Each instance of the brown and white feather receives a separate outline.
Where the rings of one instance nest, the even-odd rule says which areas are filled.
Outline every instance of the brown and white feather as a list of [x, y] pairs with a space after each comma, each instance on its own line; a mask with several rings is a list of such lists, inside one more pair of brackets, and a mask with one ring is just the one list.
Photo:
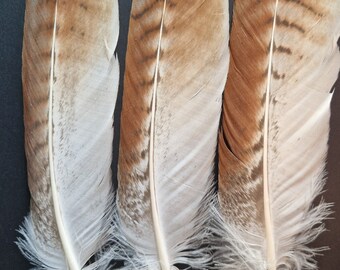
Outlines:
[[[118, 1], [108, 0], [97, 2], [82, 0], [69, 1], [59, 0], [28, 1], [26, 3], [23, 55], [23, 79], [25, 138], [29, 187], [31, 195], [31, 211], [20, 231], [24, 237], [18, 241], [19, 247], [27, 258], [40, 269], [82, 269], [86, 263], [101, 247], [110, 236], [113, 202], [113, 196], [111, 180], [111, 165], [113, 130], [113, 114], [117, 92], [119, 73], [118, 62], [114, 54], [118, 36], [119, 25], [118, 18]], [[90, 268], [96, 268], [94, 263]]]
[[228, 42], [229, 26], [228, 1], [202, 0], [192, 2], [177, 0], [147, 1], [133, 1], [129, 32], [121, 127], [121, 137], [119, 167], [118, 211], [122, 234], [130, 245], [134, 246], [136, 270], [147, 266], [151, 269], [170, 269], [176, 263], [192, 264], [202, 269], [207, 259], [199, 253], [199, 231], [205, 229], [197, 225], [208, 218], [198, 214], [202, 206], [202, 201], [211, 188], [223, 89], [225, 84], [229, 60]]
[[329, 214], [329, 205], [323, 203], [313, 208], [312, 203], [322, 190], [324, 182], [324, 170], [329, 128], [330, 106], [333, 85], [338, 75], [340, 66], [340, 55], [337, 43], [340, 33], [340, 1], [336, 0], [317, 1], [295, 0], [235, 0], [234, 15], [231, 36], [231, 61], [227, 84], [224, 95], [222, 126], [219, 136], [219, 194], [220, 210], [225, 224], [225, 228], [229, 233], [228, 240], [236, 246], [233, 251], [227, 250], [225, 260], [234, 256], [239, 256], [238, 260], [226, 264], [224, 269], [270, 269], [315, 269], [313, 257], [317, 251], [307, 247], [324, 228], [321, 220]]

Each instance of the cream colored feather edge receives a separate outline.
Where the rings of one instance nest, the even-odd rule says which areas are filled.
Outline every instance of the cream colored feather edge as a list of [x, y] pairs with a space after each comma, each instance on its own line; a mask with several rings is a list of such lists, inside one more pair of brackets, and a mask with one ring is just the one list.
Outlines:
[[114, 54], [117, 42], [119, 29], [118, 0], [103, 0], [99, 1], [83, 0], [64, 1], [60, 0], [27, 0], [25, 22], [23, 56], [23, 84], [25, 119], [25, 136], [29, 186], [31, 194], [31, 211], [20, 230], [23, 237], [17, 241], [22, 252], [37, 269], [55, 269], [66, 270], [95, 269], [109, 262], [109, 258], [102, 257], [99, 261], [84, 267], [88, 260], [102, 248], [108, 240], [112, 231], [111, 225], [113, 205], [113, 196], [111, 172], [111, 165], [113, 130], [113, 117], [119, 78], [119, 70], [118, 61]]
[[151, 0], [139, 1], [132, 1], [132, 10], [129, 33], [121, 124], [121, 133], [119, 171], [119, 184], [117, 206], [118, 224], [117, 241], [123, 246], [117, 246], [126, 262], [125, 269], [159, 269], [166, 270], [175, 269], [175, 264], [182, 263], [190, 265], [198, 269], [205, 269], [211, 261], [208, 247], [202, 247], [209, 233], [205, 224], [209, 222], [208, 206], [211, 198], [210, 191], [212, 185], [219, 119], [221, 110], [222, 93], [225, 85], [229, 61], [229, 52], [228, 48], [229, 28], [228, 0], [200, 0], [196, 1], [170, 0]]
[[333, 93], [333, 86], [339, 73], [340, 55], [337, 43], [340, 33], [340, 0], [311, 1], [279, 0], [236, 0], [231, 37], [231, 58], [230, 71], [225, 92], [222, 125], [219, 143], [219, 198], [222, 223], [220, 231], [224, 231], [224, 238], [229, 242], [216, 254], [222, 258], [220, 265], [221, 269], [253, 270], [316, 269], [314, 257], [322, 249], [314, 249], [307, 246], [324, 230], [323, 220], [329, 213], [329, 205], [322, 202], [314, 208], [313, 201], [322, 192], [325, 176], [324, 170], [329, 129], [330, 105]]

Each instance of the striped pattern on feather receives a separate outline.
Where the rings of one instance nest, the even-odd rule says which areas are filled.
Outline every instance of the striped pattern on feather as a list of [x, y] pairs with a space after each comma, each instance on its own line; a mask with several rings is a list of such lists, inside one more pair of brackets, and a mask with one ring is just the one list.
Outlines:
[[[200, 252], [198, 238], [203, 234], [195, 231], [205, 229], [197, 225], [208, 217], [198, 215], [203, 199], [210, 189], [213, 170], [223, 89], [225, 84], [229, 60], [228, 43], [229, 24], [228, 1], [217, 0], [202, 0], [191, 2], [177, 0], [147, 1], [133, 1], [129, 33], [121, 126], [121, 137], [119, 167], [118, 211], [123, 235], [134, 248], [136, 270], [147, 266], [151, 269], [169, 269], [176, 263], [185, 263], [203, 267], [207, 260]], [[196, 251], [189, 252], [190, 248]]]
[[236, 237], [227, 239], [237, 246], [232, 253], [240, 257], [237, 261], [227, 262], [231, 254], [225, 256], [226, 264], [231, 263], [228, 269], [315, 269], [313, 256], [316, 251], [306, 246], [323, 230], [322, 220], [329, 212], [327, 204], [322, 203], [311, 209], [313, 200], [320, 194], [324, 183], [324, 169], [329, 127], [331, 91], [339, 71], [340, 57], [337, 41], [340, 34], [340, 1], [336, 0], [317, 1], [289, 0], [246, 0], [235, 2], [233, 24], [231, 36], [231, 65], [224, 97], [222, 127], [219, 137], [219, 197], [221, 213], [225, 223], [225, 229]]

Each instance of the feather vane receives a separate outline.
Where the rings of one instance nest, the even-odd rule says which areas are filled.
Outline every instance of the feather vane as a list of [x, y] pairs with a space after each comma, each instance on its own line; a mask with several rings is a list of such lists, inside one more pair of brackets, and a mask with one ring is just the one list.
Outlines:
[[321, 202], [318, 206], [312, 207], [313, 200], [321, 193], [324, 182], [324, 170], [329, 128], [330, 104], [333, 93], [332, 88], [339, 72], [340, 62], [340, 55], [337, 43], [340, 33], [340, 0], [313, 1], [271, 0], [257, 1], [256, 0], [235, 1], [233, 24], [231, 35], [231, 61], [227, 84], [224, 96], [222, 127], [219, 137], [219, 199], [225, 237], [233, 247], [224, 249], [224, 254], [220, 251], [225, 261], [221, 263], [223, 269], [273, 270], [278, 269], [315, 269], [314, 254], [323, 249], [312, 249], [307, 246], [324, 228], [322, 221], [329, 213], [329, 204]]
[[[98, 1], [32, 1], [26, 2], [23, 56], [23, 73], [25, 137], [29, 187], [31, 195], [31, 211], [20, 231], [24, 237], [18, 240], [19, 247], [27, 258], [40, 269], [69, 269], [74, 270], [83, 269], [88, 260], [99, 251], [101, 247], [110, 238], [113, 203], [111, 168], [113, 128], [113, 114], [119, 78], [118, 62], [114, 54], [119, 32], [118, 11], [118, 2], [114, 0]], [[99, 267], [99, 261], [85, 268], [92, 269]]]
[[207, 212], [201, 213], [202, 202], [211, 188], [218, 128], [221, 107], [222, 93], [225, 84], [229, 60], [228, 43], [229, 24], [228, 1], [202, 0], [191, 2], [175, 0], [147, 1], [133, 1], [129, 32], [121, 125], [121, 137], [119, 167], [119, 184], [117, 206], [122, 241], [129, 246], [133, 246], [131, 253], [135, 254], [126, 269], [172, 269], [176, 263], [182, 263], [202, 268], [209, 259], [199, 248], [204, 232], [203, 224], [208, 218]]

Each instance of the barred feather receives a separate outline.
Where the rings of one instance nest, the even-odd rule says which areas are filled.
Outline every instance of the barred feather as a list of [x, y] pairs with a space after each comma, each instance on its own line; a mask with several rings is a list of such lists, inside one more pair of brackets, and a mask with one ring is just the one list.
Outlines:
[[314, 255], [322, 250], [309, 248], [307, 244], [314, 240], [324, 229], [322, 221], [329, 213], [329, 205], [323, 202], [316, 206], [312, 206], [314, 199], [321, 193], [324, 183], [324, 170], [329, 128], [330, 104], [333, 93], [332, 88], [339, 72], [340, 62], [340, 55], [337, 43], [340, 33], [340, 0], [309, 1], [281, 0], [235, 0], [233, 26], [231, 36], [231, 65], [224, 97], [222, 127], [219, 137], [219, 200], [225, 238], [233, 248], [226, 247], [218, 252], [223, 258], [221, 263], [222, 269], [249, 269], [253, 270], [296, 269], [316, 269]]
[[229, 60], [228, 44], [229, 24], [228, 1], [220, 0], [200, 0], [196, 1], [168, 0], [147, 0], [145, 1], [133, 1], [128, 44], [123, 102], [119, 167], [118, 213], [121, 230], [120, 240], [131, 249], [122, 251], [123, 255], [129, 252], [127, 269], [172, 269], [176, 263], [184, 263], [203, 269], [211, 259], [209, 253], [200, 248], [206, 231], [203, 225], [209, 218], [208, 211], [201, 210], [211, 196], [206, 196], [211, 188], [223, 89], [225, 84]]

